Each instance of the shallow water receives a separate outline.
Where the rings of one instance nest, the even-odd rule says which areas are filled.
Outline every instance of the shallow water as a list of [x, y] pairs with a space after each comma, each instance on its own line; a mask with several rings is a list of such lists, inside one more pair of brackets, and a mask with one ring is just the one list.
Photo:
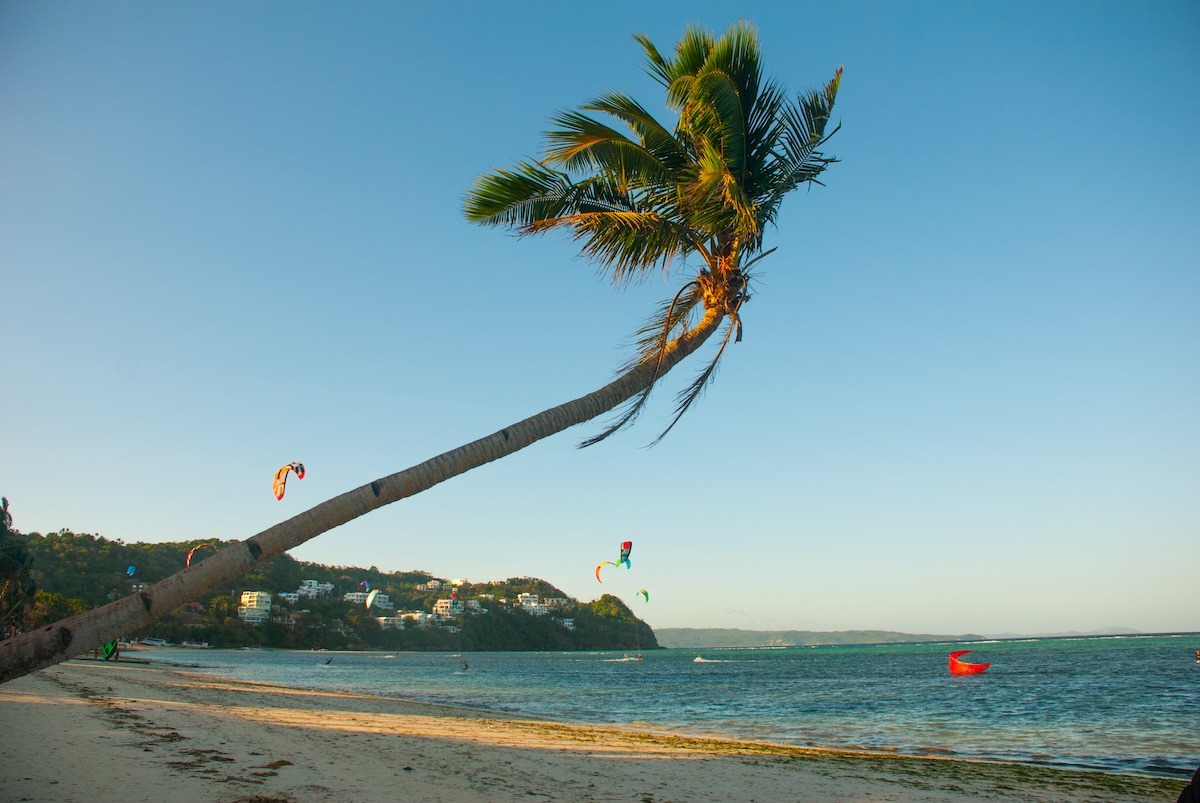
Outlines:
[[[1195, 660], [1200, 634], [1185, 635], [1021, 640], [977, 643], [731, 650], [665, 650], [645, 652], [643, 661], [624, 660], [622, 653], [464, 653], [303, 652], [264, 650], [157, 650], [143, 655], [184, 659], [220, 676], [309, 688], [343, 690], [516, 713], [534, 718], [594, 724], [638, 724], [694, 734], [765, 740], [804, 746], [859, 747], [909, 754], [944, 754], [1188, 778], [1200, 763], [1200, 665]], [[983, 675], [951, 677], [946, 667], [949, 650], [973, 647], [965, 661], [993, 663]]]

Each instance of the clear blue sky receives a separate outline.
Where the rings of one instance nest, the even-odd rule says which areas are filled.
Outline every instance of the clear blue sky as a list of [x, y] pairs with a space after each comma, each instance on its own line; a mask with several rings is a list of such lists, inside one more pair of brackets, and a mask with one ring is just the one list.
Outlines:
[[[660, 446], [647, 449], [697, 365], [678, 369], [636, 429], [585, 451], [574, 447], [600, 424], [575, 429], [322, 536], [292, 552], [298, 559], [481, 580], [536, 575], [585, 600], [607, 589], [624, 595], [652, 625], [1002, 633], [1121, 627], [1200, 630], [1200, 7], [1194, 2], [643, 3], [43, 2], [8, 0], [0, 5], [0, 487], [22, 532], [68, 529], [132, 541], [246, 538], [307, 507], [598, 387], [624, 362], [627, 337], [678, 284], [677, 276], [617, 292], [561, 236], [524, 240], [465, 222], [461, 200], [476, 175], [538, 153], [549, 116], [615, 88], [663, 108], [631, 35], [641, 31], [668, 50], [691, 21], [720, 32], [741, 17], [759, 27], [768, 72], [795, 92], [817, 87], [845, 64], [827, 183], [786, 201], [744, 330], [707, 395]], [[632, 538], [634, 572], [601, 588], [591, 570]], [[278, 503], [269, 488], [275, 467], [301, 459], [310, 473]]]

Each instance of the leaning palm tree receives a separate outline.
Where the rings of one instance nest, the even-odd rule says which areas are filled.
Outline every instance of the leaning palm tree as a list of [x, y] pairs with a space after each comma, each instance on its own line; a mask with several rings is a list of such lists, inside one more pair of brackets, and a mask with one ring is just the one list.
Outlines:
[[475, 223], [510, 227], [525, 235], [567, 230], [618, 285], [679, 266], [693, 271], [638, 334], [636, 353], [620, 375], [602, 388], [407, 469], [342, 494], [122, 600], [0, 644], [0, 682], [61, 661], [136, 630], [255, 566], [344, 523], [608, 412], [618, 411], [616, 418], [584, 444], [600, 441], [633, 421], [662, 377], [720, 331], [716, 352], [681, 394], [667, 432], [703, 391], [729, 343], [740, 338], [754, 267], [763, 256], [764, 231], [774, 222], [784, 196], [802, 185], [815, 182], [831, 161], [821, 150], [840, 79], [840, 69], [823, 89], [789, 100], [782, 88], [762, 77], [758, 37], [750, 25], [736, 24], [719, 38], [699, 28], [688, 28], [671, 58], [664, 55], [644, 36], [634, 37], [643, 49], [650, 74], [666, 89], [667, 106], [675, 113], [674, 126], [663, 125], [628, 95], [613, 92], [555, 118], [543, 158], [480, 177], [467, 195], [466, 216]]

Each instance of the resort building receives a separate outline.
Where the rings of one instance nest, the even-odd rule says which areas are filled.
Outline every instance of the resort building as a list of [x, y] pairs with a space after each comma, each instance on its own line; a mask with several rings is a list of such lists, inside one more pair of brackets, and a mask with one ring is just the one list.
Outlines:
[[245, 623], [258, 625], [266, 622], [270, 618], [272, 596], [269, 592], [257, 591], [246, 591], [241, 594], [238, 610], [238, 615]]
[[463, 610], [461, 602], [456, 599], [440, 599], [436, 601], [433, 607], [433, 614], [438, 617], [442, 618], [446, 618], [463, 614]]
[[533, 615], [540, 616], [545, 615], [549, 613], [549, 605], [539, 602], [539, 595], [530, 593], [520, 593], [517, 597], [517, 608]]
[[[396, 607], [388, 595], [381, 592], [376, 595], [372, 605], [381, 609], [391, 610]], [[343, 601], [365, 605], [370, 592], [364, 592], [357, 591], [347, 593], [343, 595]]]
[[296, 593], [301, 597], [310, 598], [314, 599], [327, 597], [333, 594], [334, 587], [332, 583], [320, 583], [316, 580], [303, 580]]
[[281, 591], [276, 593], [276, 597], [282, 599], [290, 604], [296, 604], [299, 602], [300, 596], [298, 592], [285, 592]]

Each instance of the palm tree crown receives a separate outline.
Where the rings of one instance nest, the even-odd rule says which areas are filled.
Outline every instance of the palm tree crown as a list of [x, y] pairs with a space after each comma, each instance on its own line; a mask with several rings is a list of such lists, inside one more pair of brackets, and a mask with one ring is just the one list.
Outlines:
[[[662, 54], [645, 35], [634, 36], [644, 51], [649, 73], [665, 88], [667, 104], [678, 115], [673, 130], [656, 121], [635, 99], [616, 91], [554, 117], [543, 158], [479, 177], [467, 196], [466, 215], [475, 223], [512, 227], [524, 235], [567, 228], [581, 244], [582, 253], [597, 262], [619, 284], [641, 278], [656, 269], [665, 271], [694, 254], [701, 260], [698, 269], [638, 334], [635, 364], [661, 361], [674, 332], [688, 330], [694, 311], [714, 312], [729, 320], [715, 357], [680, 397], [669, 430], [705, 388], [729, 340], [741, 338], [740, 310], [746, 299], [751, 266], [770, 251], [762, 252], [764, 229], [774, 222], [784, 196], [805, 182], [814, 182], [833, 160], [818, 150], [835, 131], [825, 132], [841, 77], [840, 67], [823, 90], [804, 94], [791, 103], [780, 86], [762, 77], [758, 36], [750, 25], [738, 22], [719, 38], [700, 28], [688, 27], [670, 59]], [[596, 443], [629, 423], [641, 409], [654, 385], [650, 383], [608, 429], [583, 444]], [[588, 113], [601, 113], [625, 129], [621, 131]]]

